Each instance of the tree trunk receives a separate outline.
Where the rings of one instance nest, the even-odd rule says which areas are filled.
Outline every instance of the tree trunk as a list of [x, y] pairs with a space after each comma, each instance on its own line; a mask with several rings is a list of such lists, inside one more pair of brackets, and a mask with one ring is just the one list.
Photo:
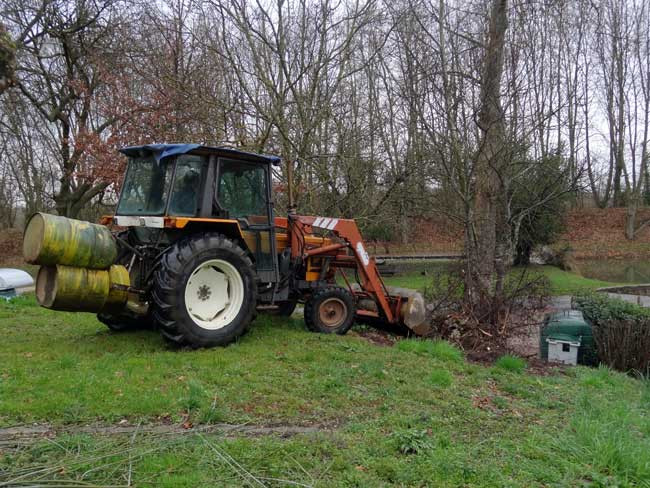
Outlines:
[[466, 278], [466, 293], [473, 306], [483, 310], [491, 306], [496, 286], [502, 280], [495, 276], [495, 270], [503, 274], [502, 251], [497, 245], [497, 230], [498, 222], [503, 220], [502, 209], [498, 208], [503, 187], [502, 171], [504, 167], [504, 119], [500, 96], [504, 59], [505, 34], [508, 23], [507, 12], [508, 4], [507, 0], [492, 0], [489, 29], [481, 82], [481, 94], [478, 124], [481, 135], [479, 148], [475, 158], [475, 198], [471, 218], [466, 223], [466, 252], [468, 263], [468, 272]]
[[635, 237], [636, 217], [638, 205], [637, 204], [636, 199], [633, 201], [629, 201], [626, 210], [626, 227], [625, 232], [627, 240], [633, 240]]

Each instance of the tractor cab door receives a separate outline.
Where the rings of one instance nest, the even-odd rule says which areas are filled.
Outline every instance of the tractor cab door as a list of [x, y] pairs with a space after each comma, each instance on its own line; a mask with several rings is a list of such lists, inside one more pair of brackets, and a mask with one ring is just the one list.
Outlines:
[[220, 158], [218, 162], [217, 177], [217, 204], [221, 212], [231, 218], [239, 221], [247, 245], [255, 257], [257, 274], [262, 283], [277, 283], [279, 279], [278, 272], [275, 232], [271, 194], [270, 165]]

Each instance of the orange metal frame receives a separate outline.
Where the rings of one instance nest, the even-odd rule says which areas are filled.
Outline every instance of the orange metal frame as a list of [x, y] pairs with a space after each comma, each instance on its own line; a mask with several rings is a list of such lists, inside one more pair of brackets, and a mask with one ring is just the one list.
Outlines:
[[[399, 322], [400, 297], [391, 297], [380, 275], [374, 258], [369, 256], [365, 248], [361, 234], [354, 220], [326, 218], [311, 216], [290, 215], [287, 224], [290, 241], [292, 257], [306, 260], [314, 256], [331, 258], [330, 267], [335, 270], [339, 268], [357, 268], [362, 290], [361, 294], [353, 290], [344, 274], [344, 278], [351, 292], [356, 295], [368, 296], [374, 299], [378, 305], [386, 321], [391, 324]], [[325, 245], [310, 244], [305, 237], [313, 235], [315, 229], [321, 229], [331, 232], [340, 241]], [[359, 310], [357, 314], [372, 317], [380, 317], [377, 313], [365, 310]], [[284, 222], [279, 222], [276, 218], [276, 225], [283, 227]]]

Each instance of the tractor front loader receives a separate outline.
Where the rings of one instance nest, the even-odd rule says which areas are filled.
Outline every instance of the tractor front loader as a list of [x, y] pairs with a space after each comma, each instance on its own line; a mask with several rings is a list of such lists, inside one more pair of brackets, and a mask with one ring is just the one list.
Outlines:
[[412, 290], [385, 287], [373, 258], [368, 255], [355, 220], [307, 216], [291, 213], [286, 217], [274, 217], [271, 168], [280, 159], [231, 149], [187, 144], [128, 147], [121, 150], [129, 159], [115, 216], [102, 217], [101, 225], [40, 213], [33, 215], [27, 223], [23, 246], [25, 261], [41, 265], [36, 282], [36, 297], [42, 306], [56, 310], [94, 312], [102, 322], [115, 331], [138, 327], [156, 327], [168, 341], [196, 348], [229, 344], [247, 330], [259, 309], [290, 316], [297, 303], [304, 303], [304, 320], [310, 331], [345, 334], [356, 320], [387, 327], [405, 327], [420, 335], [428, 332], [423, 296]]

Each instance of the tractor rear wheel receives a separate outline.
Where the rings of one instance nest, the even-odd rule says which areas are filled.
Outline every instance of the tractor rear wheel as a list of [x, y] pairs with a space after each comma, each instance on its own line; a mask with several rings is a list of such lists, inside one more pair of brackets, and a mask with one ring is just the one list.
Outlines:
[[352, 294], [345, 288], [333, 286], [321, 289], [313, 293], [311, 297], [306, 301], [304, 312], [304, 317], [307, 328], [313, 332], [343, 334], [347, 333], [353, 324], [355, 313], [355, 303]]
[[223, 346], [233, 341], [245, 332], [254, 317], [257, 298], [256, 282], [252, 262], [245, 251], [234, 241], [216, 233], [206, 233], [188, 237], [176, 243], [164, 254], [154, 275], [152, 295], [154, 317], [163, 336], [174, 343], [197, 348], [202, 347]]

